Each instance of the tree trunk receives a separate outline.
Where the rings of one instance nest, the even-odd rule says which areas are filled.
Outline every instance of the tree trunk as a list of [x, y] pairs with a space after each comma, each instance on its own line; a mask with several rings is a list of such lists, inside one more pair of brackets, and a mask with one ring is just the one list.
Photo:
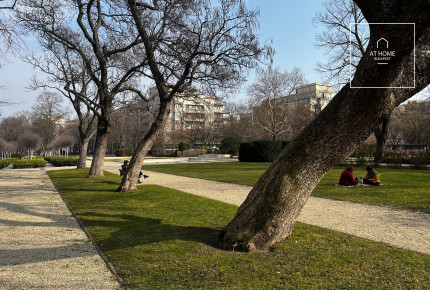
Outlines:
[[80, 143], [80, 151], [78, 163], [77, 168], [86, 168], [86, 159], [88, 146], [90, 139], [82, 139]]
[[164, 128], [167, 122], [170, 109], [170, 105], [171, 101], [162, 101], [159, 112], [156, 119], [152, 125], [149, 131], [145, 136], [139, 143], [136, 150], [131, 158], [130, 163], [125, 174], [124, 174], [120, 185], [117, 191], [120, 192], [126, 192], [130, 190], [135, 190], [143, 163], [144, 159], [151, 148]]
[[[259, 180], [237, 212], [232, 221], [220, 232], [219, 241], [222, 247], [228, 249], [240, 249], [248, 251], [266, 251], [275, 243], [291, 235], [297, 218], [315, 186], [330, 169], [341, 162], [374, 131], [377, 125], [390, 115], [395, 107], [427, 86], [430, 82], [430, 59], [428, 55], [430, 40], [429, 34], [430, 6], [429, 1], [381, 1], [356, 0], [369, 23], [408, 23], [422, 21], [416, 25], [416, 82], [415, 89], [388, 89], [383, 87], [399, 87], [410, 75], [414, 52], [412, 47], [405, 45], [396, 47], [396, 58], [387, 66], [379, 66], [368, 57], [361, 60], [357, 68], [352, 87], [382, 87], [370, 89], [366, 88], [350, 88], [348, 83], [327, 106], [281, 153]], [[413, 38], [393, 29], [388, 24], [378, 27], [388, 39], [396, 39], [400, 37], [403, 43], [415, 43]], [[376, 50], [377, 37], [371, 28], [371, 36], [366, 54], [370, 56], [370, 51]]]
[[381, 163], [383, 159], [387, 133], [388, 131], [389, 118], [384, 118], [384, 119], [377, 127], [374, 133], [376, 138], [376, 148], [374, 156], [374, 162], [375, 166], [377, 166]]
[[104, 105], [104, 110], [102, 114], [98, 119], [98, 123], [95, 147], [93, 158], [90, 169], [89, 176], [87, 177], [103, 177], [104, 175], [103, 171], [104, 167], [104, 161], [107, 147], [108, 143], [108, 139], [110, 124], [110, 108], [108, 105]]

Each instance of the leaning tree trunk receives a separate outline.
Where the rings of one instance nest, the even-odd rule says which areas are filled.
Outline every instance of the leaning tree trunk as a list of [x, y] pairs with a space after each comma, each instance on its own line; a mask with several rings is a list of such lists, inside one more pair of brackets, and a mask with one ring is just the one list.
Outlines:
[[161, 104], [159, 112], [156, 119], [152, 125], [149, 131], [145, 136], [139, 143], [130, 161], [130, 163], [125, 174], [124, 174], [120, 185], [117, 191], [120, 192], [125, 192], [136, 189], [136, 187], [141, 169], [143, 164], [144, 159], [151, 148], [164, 128], [167, 121], [170, 110], [170, 105], [171, 101], [165, 101]]
[[[416, 58], [416, 89], [393, 89], [379, 88], [369, 89], [363, 88], [355, 89], [345, 86], [327, 106], [281, 153], [259, 180], [237, 212], [234, 218], [220, 233], [219, 238], [220, 246], [227, 249], [240, 249], [248, 251], [267, 251], [273, 244], [290, 236], [293, 230], [295, 222], [312, 191], [322, 177], [334, 166], [341, 162], [360, 144], [364, 141], [384, 118], [388, 118], [395, 107], [427, 86], [430, 82], [429, 70], [430, 66], [429, 47], [430, 39], [429, 34], [430, 2], [414, 1], [380, 1], [356, 0], [369, 23], [395, 22], [408, 23], [420, 21], [416, 26]], [[411, 72], [411, 60], [414, 53], [412, 48], [400, 45], [396, 50], [396, 59], [388, 66], [379, 66], [369, 58], [362, 58], [359, 64], [353, 81], [354, 87], [399, 87]], [[387, 39], [401, 37], [404, 43], [413, 43], [413, 37], [404, 36], [401, 32], [392, 30], [387, 26], [381, 26]], [[366, 55], [376, 48], [377, 39], [371, 28], [371, 36]], [[391, 17], [396, 20], [384, 19], [384, 16]]]

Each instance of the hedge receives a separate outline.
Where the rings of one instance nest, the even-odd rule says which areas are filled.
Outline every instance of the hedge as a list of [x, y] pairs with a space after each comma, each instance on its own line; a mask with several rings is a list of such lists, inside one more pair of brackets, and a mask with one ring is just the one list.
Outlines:
[[0, 169], [2, 169], [10, 165], [11, 164], [12, 164], [16, 161], [20, 159], [14, 158], [8, 158], [6, 159], [1, 159], [0, 162]]
[[65, 166], [77, 166], [78, 164], [79, 158], [75, 157], [66, 158], [62, 157], [54, 156], [48, 156], [44, 158], [46, 159], [45, 160], [52, 164], [52, 165], [56, 167]]
[[131, 156], [132, 154], [131, 155], [131, 150], [129, 149], [116, 149], [115, 154], [118, 157], [127, 156]]
[[13, 163], [13, 167], [14, 169], [27, 168], [35, 168], [44, 167], [46, 166], [46, 162], [44, 159], [36, 158], [35, 158], [30, 161], [27, 159], [18, 160]]
[[245, 142], [240, 145], [239, 154], [239, 161], [244, 162], [273, 162], [289, 142], [284, 141], [260, 140], [261, 141]]
[[241, 141], [240, 139], [228, 137], [229, 138], [226, 138], [222, 139], [221, 143], [220, 148], [221, 153], [226, 154], [234, 155], [238, 155], [241, 143]]

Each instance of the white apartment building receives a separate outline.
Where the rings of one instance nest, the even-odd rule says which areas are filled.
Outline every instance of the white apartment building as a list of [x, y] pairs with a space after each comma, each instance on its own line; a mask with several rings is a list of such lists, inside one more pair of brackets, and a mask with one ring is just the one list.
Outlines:
[[312, 83], [302, 86], [301, 86], [296, 89], [296, 93], [289, 96], [287, 96], [288, 100], [294, 103], [304, 103], [308, 106], [311, 111], [318, 113], [327, 105], [336, 94], [336, 93], [329, 84], [319, 83]]
[[[195, 89], [193, 89], [186, 93], [182, 93], [173, 99], [171, 104], [169, 118], [164, 130], [164, 135], [168, 140], [169, 136], [172, 132], [183, 131], [193, 132], [202, 131], [208, 132], [212, 130], [216, 130], [220, 125], [226, 123], [229, 113], [225, 111], [224, 105], [218, 97], [207, 95]], [[155, 104], [151, 107], [155, 110], [158, 109], [159, 104]], [[151, 95], [152, 95], [157, 93], [156, 89], [151, 89]], [[155, 102], [159, 102], [159, 98], [154, 98]]]

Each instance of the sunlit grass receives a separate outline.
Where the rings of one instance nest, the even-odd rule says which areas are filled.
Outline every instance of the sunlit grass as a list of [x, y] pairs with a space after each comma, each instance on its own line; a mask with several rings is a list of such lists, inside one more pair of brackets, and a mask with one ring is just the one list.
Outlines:
[[[396, 207], [426, 212], [430, 212], [430, 170], [398, 169], [383, 167], [376, 169], [381, 175], [382, 186], [376, 187], [372, 186], [360, 187], [343, 187], [335, 186], [339, 179], [341, 172], [345, 169], [342, 167], [335, 167], [327, 173], [314, 190], [312, 194], [314, 196], [340, 200], [357, 202], [375, 205]], [[171, 164], [165, 165], [145, 165], [144, 169], [165, 173], [232, 183], [253, 186], [269, 166], [269, 163], [245, 163], [239, 162], [237, 163]], [[357, 167], [354, 172], [355, 177], [365, 176], [366, 172], [363, 167]]]
[[400, 249], [325, 229], [298, 223], [292, 237], [277, 244], [270, 253], [238, 253], [218, 249], [216, 241], [218, 230], [231, 220], [238, 207], [149, 184], [129, 193], [117, 193], [119, 176], [105, 172], [105, 178], [87, 178], [88, 169], [49, 171], [50, 176], [58, 189], [65, 197], [127, 285], [133, 289], [294, 289], [360, 288], [371, 289], [391, 288], [404, 289], [425, 289], [430, 284], [430, 256]]

